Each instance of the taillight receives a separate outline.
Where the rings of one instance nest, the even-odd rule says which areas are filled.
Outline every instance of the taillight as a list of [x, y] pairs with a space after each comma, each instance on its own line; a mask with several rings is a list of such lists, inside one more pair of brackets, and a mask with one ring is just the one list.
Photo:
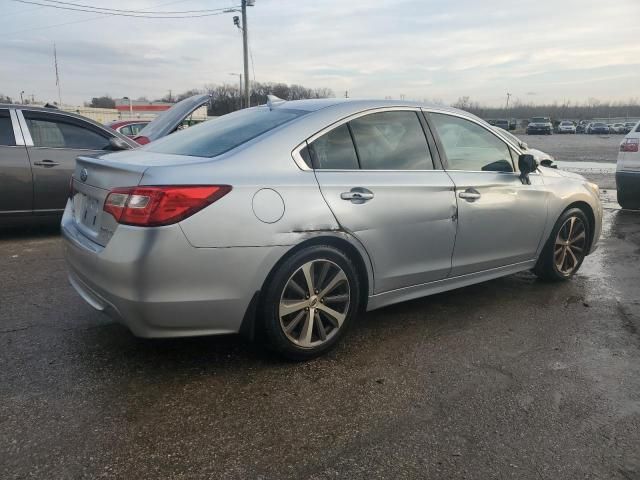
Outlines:
[[159, 226], [172, 224], [183, 220], [216, 201], [228, 193], [232, 187], [227, 185], [190, 185], [186, 186], [142, 186], [118, 188], [111, 190], [105, 201], [103, 210], [113, 216], [118, 223], [139, 226]]
[[640, 139], [636, 138], [626, 138], [620, 145], [620, 151], [623, 152], [638, 152], [639, 150], [639, 141]]
[[134, 136], [134, 141], [141, 145], [145, 145], [149, 143], [150, 143], [150, 139], [148, 137], [144, 136], [136, 136], [135, 138]]

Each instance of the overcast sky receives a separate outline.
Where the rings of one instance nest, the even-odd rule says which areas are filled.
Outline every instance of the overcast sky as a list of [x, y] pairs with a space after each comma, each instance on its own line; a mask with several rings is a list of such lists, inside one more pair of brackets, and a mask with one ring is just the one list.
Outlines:
[[[253, 58], [251, 77], [258, 81], [297, 83], [310, 87], [328, 87], [341, 97], [347, 89], [350, 97], [428, 99], [451, 103], [464, 94], [486, 105], [503, 105], [508, 91], [522, 101], [540, 103], [552, 101], [621, 100], [640, 97], [640, 0], [395, 0], [257, 0], [249, 12], [250, 45]], [[57, 99], [52, 53], [54, 40], [57, 45], [63, 103], [78, 103], [100, 95], [160, 98], [170, 89], [175, 93], [213, 83], [236, 83], [230, 72], [242, 72], [242, 38], [232, 21], [232, 14], [181, 20], [127, 18], [61, 10], [0, 0], [0, 92], [18, 99], [21, 90], [43, 100]], [[188, 10], [235, 6], [239, 0], [111, 0], [107, 3], [94, 0], [72, 0], [76, 3], [108, 6], [121, 9]]]

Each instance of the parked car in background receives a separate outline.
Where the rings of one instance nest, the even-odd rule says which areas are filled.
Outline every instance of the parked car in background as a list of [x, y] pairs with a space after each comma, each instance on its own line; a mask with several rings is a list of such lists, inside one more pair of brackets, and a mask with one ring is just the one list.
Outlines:
[[72, 190], [61, 225], [71, 284], [90, 306], [108, 313], [142, 337], [168, 337], [242, 332], [258, 339], [288, 358], [303, 360], [325, 353], [338, 342], [357, 313], [530, 269], [545, 280], [571, 279], [598, 241], [603, 217], [597, 187], [579, 175], [538, 166], [533, 157], [477, 117], [455, 109], [411, 102], [328, 99], [285, 101], [271, 99], [267, 105], [241, 110], [170, 135], [140, 149], [97, 157], [79, 157], [73, 177]]
[[562, 134], [566, 133], [571, 134], [575, 134], [576, 132], [576, 126], [573, 122], [569, 121], [561, 121], [558, 125], [557, 129], [557, 133]]
[[586, 131], [587, 134], [609, 134], [610, 132], [609, 127], [606, 123], [598, 122], [593, 122], [588, 125]]
[[497, 132], [508, 140], [518, 145], [524, 153], [527, 153], [533, 155], [538, 164], [544, 164], [541, 162], [554, 162], [555, 158], [551, 155], [543, 151], [531, 148], [522, 140], [512, 133], [496, 127], [493, 127]]
[[526, 129], [526, 133], [530, 135], [541, 134], [552, 135], [553, 131], [553, 127], [549, 117], [533, 117], [529, 122]]
[[142, 129], [151, 121], [149, 120], [142, 120], [138, 119], [136, 120], [119, 120], [108, 123], [107, 126], [118, 132], [131, 138], [137, 136]]
[[46, 219], [44, 217], [60, 217], [68, 196], [70, 178], [75, 166], [75, 158], [80, 155], [93, 155], [121, 149], [134, 148], [137, 144], [127, 137], [85, 117], [55, 109], [10, 104], [0, 106], [0, 176], [2, 180], [0, 191], [0, 214], [2, 224], [14, 219], [22, 220]]
[[615, 123], [610, 126], [610, 133], [621, 134], [627, 133], [625, 131], [625, 124], [623, 123]]
[[495, 126], [501, 128], [505, 130], [509, 130], [509, 121], [506, 119], [499, 119], [495, 120]]
[[[109, 151], [129, 149], [140, 147], [139, 143], [120, 133], [82, 116], [54, 109], [10, 104], [0, 106], [0, 154], [0, 177], [2, 181], [0, 192], [0, 222], [12, 218], [20, 221], [42, 219], [46, 216], [60, 218], [69, 193], [69, 181], [79, 155], [95, 155]], [[147, 125], [154, 140], [177, 130], [190, 114], [209, 99], [208, 95], [204, 100], [198, 95], [178, 103]]]
[[617, 160], [616, 176], [617, 194], [618, 203], [624, 208], [633, 209], [640, 209], [640, 123], [638, 123], [632, 131], [627, 134], [622, 142], [621, 142]]
[[582, 120], [577, 124], [576, 129], [576, 133], [582, 133], [582, 134], [586, 133], [586, 129], [588, 125], [591, 122], [584, 120]]
[[635, 127], [638, 122], [625, 122], [625, 134], [628, 133], [629, 133], [634, 130]]
[[170, 134], [183, 129], [192, 124], [188, 118], [194, 111], [209, 102], [211, 96], [207, 94], [199, 94], [185, 99], [177, 103], [167, 110], [163, 112], [144, 128], [133, 138], [136, 142], [143, 145]]

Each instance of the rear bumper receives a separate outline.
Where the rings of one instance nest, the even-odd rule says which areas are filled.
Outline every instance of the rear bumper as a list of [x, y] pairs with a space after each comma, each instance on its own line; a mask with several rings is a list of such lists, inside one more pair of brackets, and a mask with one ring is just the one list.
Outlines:
[[195, 248], [189, 244], [179, 225], [147, 229], [120, 225], [105, 248], [94, 243], [82, 235], [75, 227], [69, 212], [65, 212], [62, 222], [64, 253], [68, 266], [70, 283], [88, 304], [126, 326], [136, 335], [142, 337], [172, 337], [235, 333], [240, 331], [244, 316], [256, 291], [260, 290], [268, 273], [288, 247]]
[[626, 197], [640, 200], [640, 171], [636, 172], [630, 171], [616, 171], [616, 183], [618, 194], [622, 194]]

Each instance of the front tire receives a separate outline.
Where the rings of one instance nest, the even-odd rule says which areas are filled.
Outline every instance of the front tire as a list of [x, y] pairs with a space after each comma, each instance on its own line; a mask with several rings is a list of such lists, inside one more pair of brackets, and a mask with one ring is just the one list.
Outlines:
[[335, 346], [342, 337], [359, 310], [360, 298], [360, 284], [355, 265], [340, 249], [327, 245], [314, 245], [295, 252], [280, 265], [270, 279], [262, 297], [261, 308], [262, 323], [267, 346], [288, 359], [299, 361], [307, 360], [323, 354]]
[[581, 209], [573, 208], [567, 210], [559, 217], [543, 249], [533, 272], [540, 278], [547, 281], [561, 281], [570, 279], [579, 269], [587, 253], [591, 232], [591, 227], [585, 214]]

